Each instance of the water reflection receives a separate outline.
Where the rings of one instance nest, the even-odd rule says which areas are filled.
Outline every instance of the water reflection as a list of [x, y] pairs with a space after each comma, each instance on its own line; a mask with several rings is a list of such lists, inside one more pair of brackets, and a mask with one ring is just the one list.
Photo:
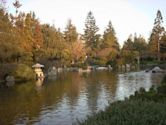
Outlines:
[[13, 81], [7, 81], [6, 84], [7, 87], [11, 87], [15, 85], [15, 82]]
[[22, 125], [32, 124], [37, 125], [41, 124], [48, 125], [70, 125], [78, 120], [85, 119], [87, 115], [89, 115], [100, 110], [104, 110], [107, 105], [111, 102], [127, 97], [132, 94], [141, 87], [144, 87], [147, 91], [152, 84], [159, 83], [161, 76], [160, 74], [153, 74], [142, 72], [129, 73], [123, 74], [119, 74], [112, 72], [105, 72], [99, 72], [85, 73], [79, 74], [75, 72], [69, 73], [64, 73], [58, 76], [55, 80], [51, 80], [43, 84], [43, 80], [36, 81], [23, 84], [18, 84], [10, 88], [6, 88], [0, 87], [0, 124], [5, 125], [21, 124]]

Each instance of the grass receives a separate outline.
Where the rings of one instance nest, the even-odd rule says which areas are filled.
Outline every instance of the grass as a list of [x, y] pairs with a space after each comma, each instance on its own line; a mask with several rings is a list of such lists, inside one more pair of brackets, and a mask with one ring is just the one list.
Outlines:
[[166, 125], [166, 91], [161, 91], [160, 89], [164, 86], [166, 85], [166, 76], [165, 76], [162, 82], [162, 85], [156, 90], [152, 87], [149, 92], [145, 92], [143, 88], [140, 89], [140, 91], [136, 92], [135, 95], [131, 96], [130, 98], [123, 101], [119, 101], [112, 104], [104, 111], [102, 111], [94, 115], [87, 118], [88, 119], [84, 121], [79, 123], [81, 125]]

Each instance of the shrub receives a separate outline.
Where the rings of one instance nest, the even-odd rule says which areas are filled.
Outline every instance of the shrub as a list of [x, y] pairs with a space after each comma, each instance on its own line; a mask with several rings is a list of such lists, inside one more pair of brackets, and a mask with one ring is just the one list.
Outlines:
[[165, 120], [166, 114], [166, 78], [165, 76], [162, 82], [165, 83], [161, 85], [156, 91], [154, 86], [152, 86], [149, 92], [146, 92], [145, 89], [141, 88], [140, 89], [140, 90], [135, 92], [135, 95], [130, 96], [130, 98], [120, 102], [116, 102], [112, 104], [105, 110], [93, 115], [93, 116], [86, 118], [88, 119], [78, 124], [83, 125], [165, 125], [166, 123], [166, 118]]
[[166, 85], [161, 85], [163, 86], [158, 87], [158, 89], [157, 89], [159, 94], [166, 94]]
[[12, 75], [15, 77], [16, 81], [27, 81], [31, 80], [35, 78], [35, 74], [31, 67], [28, 66], [24, 64], [18, 64], [15, 70], [16, 71], [13, 71]]
[[106, 110], [94, 115], [93, 117], [90, 117], [82, 123], [79, 124], [81, 125], [164, 125], [166, 122], [165, 118], [166, 116], [166, 105], [162, 103], [156, 103], [152, 101], [133, 100], [127, 100], [125, 101], [114, 103], [109, 107]]
[[165, 75], [161, 83], [164, 84], [166, 84], [166, 75]]
[[139, 90], [140, 95], [141, 94], [145, 93], [145, 90], [142, 86]]

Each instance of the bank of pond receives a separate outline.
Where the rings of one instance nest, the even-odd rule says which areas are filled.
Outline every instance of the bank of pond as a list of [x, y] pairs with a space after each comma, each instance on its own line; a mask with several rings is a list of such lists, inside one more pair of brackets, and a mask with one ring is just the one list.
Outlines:
[[161, 84], [162, 85], [157, 88], [156, 88], [153, 86], [151, 87], [149, 91], [145, 91], [145, 89], [144, 88], [140, 88], [140, 90], [135, 92], [135, 94], [130, 96], [131, 97], [127, 98], [123, 101], [118, 101], [114, 103], [110, 104], [111, 105], [107, 107], [105, 111], [102, 111], [89, 117], [84, 121], [79, 121], [79, 124], [82, 125], [166, 125], [166, 78], [166, 74], [161, 83]]
[[[47, 66], [45, 67], [44, 65], [37, 63], [35, 65], [29, 66], [25, 64], [8, 64], [0, 65], [1, 70], [0, 73], [0, 83], [7, 83], [6, 85], [12, 86], [15, 83], [20, 83], [29, 81], [34, 80], [46, 78], [52, 78], [57, 76], [59, 74], [57, 73], [66, 72], [75, 72], [84, 73], [88, 73], [92, 71], [112, 71], [113, 69], [113, 67], [111, 65], [103, 66], [94, 65], [92, 66], [83, 65], [79, 66], [61, 67], [57, 67], [53, 65], [51, 66]], [[121, 67], [122, 69], [126, 70], [130, 71], [129, 70], [133, 69], [133, 67], [128, 64], [127, 64], [125, 69], [125, 66]], [[134, 71], [136, 69], [134, 66]]]
[[[117, 72], [121, 71], [124, 72], [135, 71], [139, 69], [139, 68], [133, 65], [128, 64], [120, 66], [116, 68], [114, 68], [110, 65], [104, 66], [93, 65], [93, 66], [82, 65], [77, 67], [76, 66], [72, 67], [65, 67], [47, 66], [45, 67], [44, 65], [37, 63], [35, 65], [29, 66], [25, 64], [7, 64], [0, 66], [1, 69], [0, 74], [0, 84], [2, 83], [6, 83], [7, 86], [13, 86], [15, 82], [16, 83], [20, 83], [29, 81], [34, 80], [43, 79], [41, 80], [45, 79], [43, 78], [50, 79], [48, 78], [55, 79], [58, 74], [58, 73], [65, 72], [71, 72], [88, 73], [92, 71], [109, 71], [116, 70]], [[145, 70], [145, 72], [149, 72], [149, 71], [153, 73], [160, 72], [166, 72], [166, 70], [159, 69], [161, 68], [159, 67], [152, 67]]]

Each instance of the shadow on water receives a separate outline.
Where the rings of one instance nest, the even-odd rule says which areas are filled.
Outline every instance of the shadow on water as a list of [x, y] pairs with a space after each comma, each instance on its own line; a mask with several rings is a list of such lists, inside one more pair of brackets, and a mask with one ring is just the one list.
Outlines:
[[46, 80], [41, 79], [37, 81], [30, 82], [23, 84], [16, 84], [15, 86], [8, 88], [0, 86], [0, 124], [5, 125], [21, 124], [24, 125], [31, 124], [60, 125], [58, 124], [66, 125], [70, 125], [78, 120], [76, 119], [82, 120], [86, 118], [86, 116], [105, 109], [105, 107], [109, 105], [109, 103], [114, 101], [123, 99], [128, 96], [132, 94], [141, 87], [143, 87], [147, 90], [154, 84], [158, 83], [161, 79], [161, 75], [153, 74], [142, 72], [137, 72], [121, 74], [118, 74], [114, 72], [100, 71], [101, 72], [84, 73], [80, 74], [76, 72], [71, 72], [63, 73], [55, 79], [51, 80]]

